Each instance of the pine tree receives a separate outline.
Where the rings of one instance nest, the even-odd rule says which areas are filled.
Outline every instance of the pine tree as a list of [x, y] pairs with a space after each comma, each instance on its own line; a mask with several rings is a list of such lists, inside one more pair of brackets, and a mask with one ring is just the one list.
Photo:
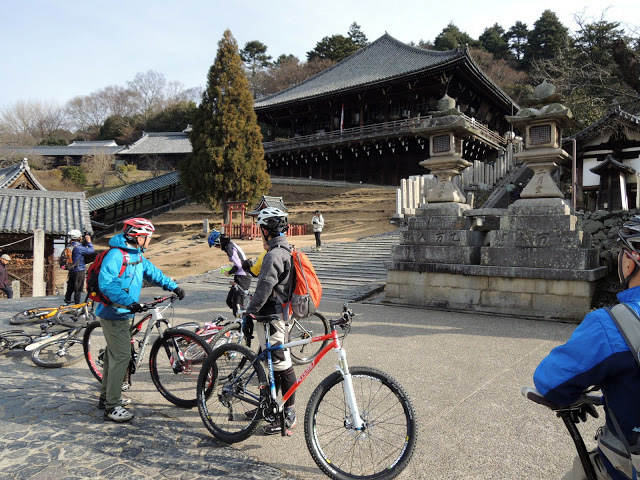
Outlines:
[[208, 73], [207, 87], [203, 93], [190, 135], [193, 151], [180, 165], [181, 180], [191, 198], [196, 201], [216, 209], [226, 201], [248, 201], [251, 207], [264, 194], [268, 192], [271, 184], [266, 168], [262, 138], [253, 107], [253, 100], [247, 79], [242, 67], [242, 60], [238, 52], [238, 45], [230, 31], [226, 30], [219, 44], [216, 58]]
[[561, 49], [565, 48], [569, 45], [570, 41], [568, 30], [560, 21], [555, 13], [550, 10], [545, 10], [540, 17], [534, 24], [534, 28], [529, 33], [527, 44], [524, 54], [524, 63], [527, 68], [530, 67], [534, 60], [541, 60], [552, 59]]

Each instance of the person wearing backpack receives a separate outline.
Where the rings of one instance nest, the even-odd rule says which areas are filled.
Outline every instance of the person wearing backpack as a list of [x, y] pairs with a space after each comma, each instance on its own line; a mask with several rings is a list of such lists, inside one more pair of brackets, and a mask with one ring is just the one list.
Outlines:
[[[67, 287], [64, 300], [67, 305], [72, 303], [72, 295], [74, 304], [79, 304], [82, 299], [82, 293], [85, 280], [85, 256], [94, 254], [95, 250], [91, 242], [91, 236], [85, 235], [83, 240], [81, 230], [74, 229], [68, 232], [68, 236], [71, 240], [70, 244], [66, 247], [63, 256], [67, 257], [67, 263], [65, 267], [69, 272], [68, 276]], [[71, 262], [68, 261], [68, 250], [71, 250]]]
[[230, 282], [232, 285], [227, 296], [226, 301], [227, 306], [232, 310], [234, 316], [237, 316], [238, 306], [244, 308], [251, 284], [251, 277], [248, 272], [244, 270], [243, 265], [248, 259], [244, 252], [240, 247], [230, 240], [228, 236], [221, 234], [218, 230], [213, 230], [208, 237], [208, 243], [210, 247], [215, 247], [219, 248], [226, 253], [228, 258], [232, 263], [231, 269], [224, 274], [228, 277], [233, 275], [233, 281]]
[[[270, 321], [270, 344], [275, 345], [285, 343], [285, 336], [289, 328], [282, 317], [283, 309], [281, 300], [290, 298], [292, 264], [291, 247], [287, 240], [288, 221], [286, 213], [274, 207], [269, 207], [260, 211], [257, 218], [257, 224], [267, 245], [267, 251], [263, 259], [255, 291], [247, 308], [247, 312], [243, 320], [242, 329], [248, 341], [253, 338], [254, 322], [256, 316], [279, 315], [279, 320]], [[276, 387], [282, 392], [286, 392], [297, 381], [292, 363], [289, 350], [281, 350], [273, 353], [273, 365]], [[295, 394], [288, 399], [285, 405], [285, 426], [289, 435], [297, 422], [294, 406]], [[279, 419], [263, 428], [265, 434], [270, 435], [281, 433], [281, 425]], [[264, 329], [261, 324], [257, 329], [258, 339], [261, 346], [265, 346]], [[245, 414], [250, 420], [255, 416], [255, 410]]]
[[142, 255], [148, 247], [155, 228], [149, 220], [142, 218], [132, 218], [124, 221], [124, 232], [114, 236], [109, 242], [110, 249], [102, 259], [98, 276], [99, 291], [108, 301], [108, 305], [98, 303], [95, 312], [100, 320], [107, 346], [104, 357], [103, 376], [98, 408], [105, 410], [104, 419], [117, 422], [127, 422], [135, 416], [123, 406], [129, 404], [129, 400], [121, 398], [122, 385], [131, 357], [130, 345], [131, 339], [130, 328], [134, 313], [143, 312], [143, 307], [139, 302], [143, 280], [176, 294], [181, 301], [185, 296], [186, 292]]
[[[627, 331], [621, 332], [618, 316], [605, 307], [588, 313], [566, 343], [555, 348], [544, 358], [535, 371], [533, 378], [537, 390], [552, 402], [562, 407], [567, 406], [576, 401], [582, 393], [594, 385], [602, 389], [607, 422], [597, 432], [598, 447], [589, 454], [598, 479], [629, 480], [633, 474], [627, 446], [635, 447], [640, 437], [640, 410], [637, 405], [640, 394], [640, 366], [626, 342]], [[617, 295], [619, 301], [629, 307], [636, 314], [640, 313], [640, 216], [635, 216], [619, 229], [618, 275], [621, 283], [625, 289]], [[573, 467], [562, 479], [587, 479], [580, 460], [576, 457]], [[585, 420], [588, 413], [596, 417], [598, 412], [592, 406], [584, 408], [576, 418]], [[618, 307], [611, 309], [617, 311]]]

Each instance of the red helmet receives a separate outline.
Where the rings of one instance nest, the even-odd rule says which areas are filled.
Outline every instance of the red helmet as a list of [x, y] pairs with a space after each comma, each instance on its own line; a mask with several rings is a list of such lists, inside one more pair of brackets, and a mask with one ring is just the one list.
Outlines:
[[124, 234], [130, 237], [147, 236], [151, 236], [155, 229], [152, 223], [148, 220], [144, 218], [132, 218], [124, 221]]

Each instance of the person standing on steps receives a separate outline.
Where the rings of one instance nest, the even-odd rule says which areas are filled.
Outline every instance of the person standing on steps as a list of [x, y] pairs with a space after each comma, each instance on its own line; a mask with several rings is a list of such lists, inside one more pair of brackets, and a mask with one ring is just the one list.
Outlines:
[[321, 235], [324, 225], [324, 219], [319, 210], [316, 210], [312, 219], [312, 223], [316, 244], [315, 251], [321, 251]]
[[91, 238], [88, 234], [83, 237], [80, 230], [75, 229], [68, 232], [71, 242], [69, 246], [72, 250], [71, 254], [73, 265], [69, 271], [66, 294], [65, 292], [65, 304], [71, 304], [73, 295], [73, 303], [80, 304], [85, 280], [85, 256], [92, 255], [95, 251], [91, 242]]

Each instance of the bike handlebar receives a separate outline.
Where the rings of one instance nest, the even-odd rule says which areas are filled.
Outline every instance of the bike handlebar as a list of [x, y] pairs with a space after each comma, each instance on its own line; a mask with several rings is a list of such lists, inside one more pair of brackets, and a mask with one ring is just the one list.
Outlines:
[[[142, 311], [145, 312], [149, 310], [154, 308], [155, 306], [168, 300], [172, 303], [178, 298], [177, 295], [173, 294], [168, 296], [164, 296], [154, 297], [154, 300], [146, 303], [142, 304]], [[131, 312], [134, 313], [136, 312]]]

